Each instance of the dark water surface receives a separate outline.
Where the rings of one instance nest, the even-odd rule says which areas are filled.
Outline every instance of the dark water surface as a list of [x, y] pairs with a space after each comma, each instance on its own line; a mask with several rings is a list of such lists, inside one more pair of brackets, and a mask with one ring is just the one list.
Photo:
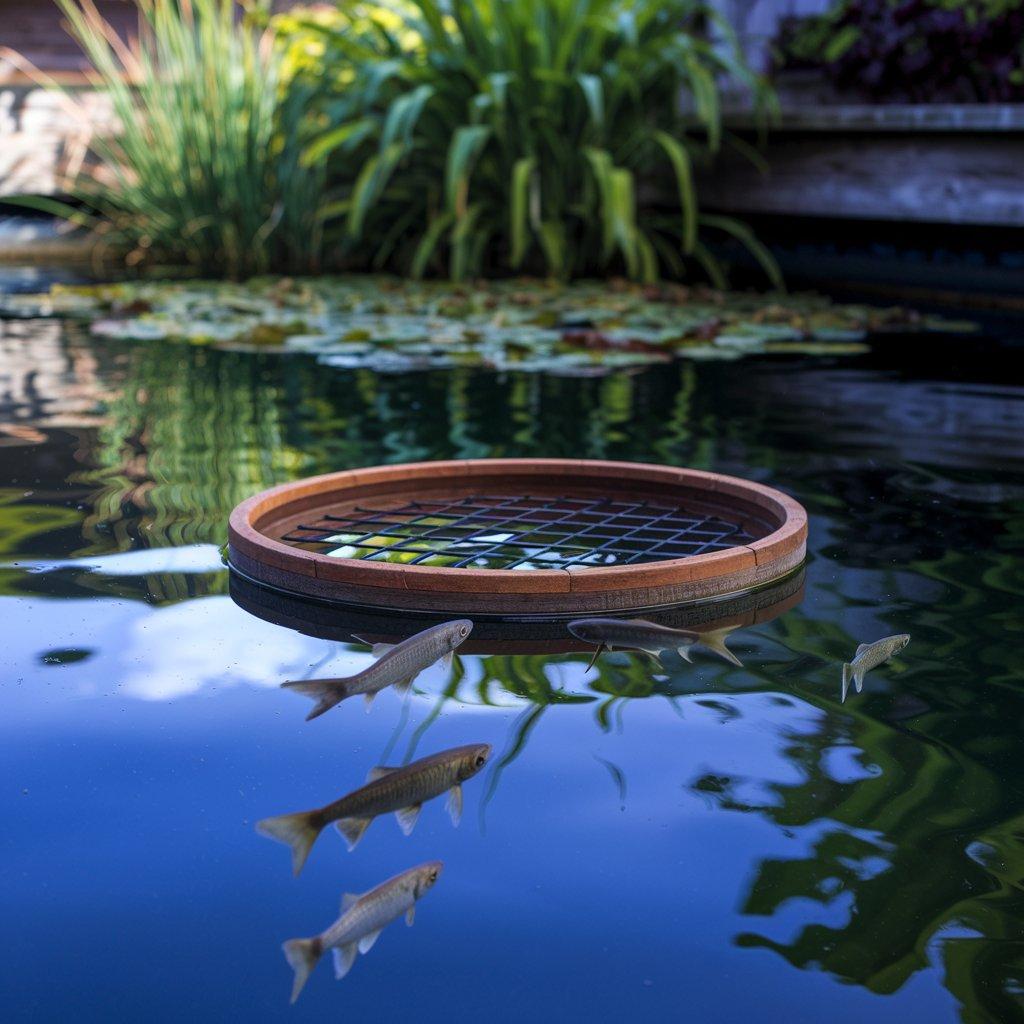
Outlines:
[[[325, 369], [310, 359], [92, 340], [79, 329], [37, 320], [0, 324], [0, 893], [0, 1017], [7, 1021], [552, 1020], [743, 1022], [1015, 1021], [1024, 1019], [1024, 385], [1016, 349], [976, 339], [895, 339], [856, 359], [773, 358], [660, 367], [641, 374], [577, 380], [461, 371], [385, 376]], [[299, 674], [345, 674], [370, 662], [365, 649], [272, 624], [233, 603], [218, 552], [232, 505], [263, 487], [303, 475], [384, 461], [534, 455], [648, 460], [745, 475], [793, 492], [812, 515], [804, 600], [732, 637], [745, 668], [700, 656], [693, 665], [614, 653], [587, 674], [587, 653], [470, 655], [422, 674], [409, 701], [387, 690], [368, 714], [354, 701], [307, 725], [308, 704], [276, 685]], [[254, 833], [257, 818], [322, 804], [361, 783], [369, 767], [480, 740], [496, 748], [487, 770], [466, 784], [464, 823], [455, 831], [435, 800], [407, 839], [390, 817], [374, 824], [353, 854], [333, 833], [319, 840], [301, 877], [291, 878], [286, 849]], [[317, 932], [335, 920], [342, 892], [362, 892], [405, 867], [437, 857], [447, 866], [409, 929], [397, 921], [340, 984], [322, 962], [294, 1008], [281, 941]], [[840, 666], [860, 642], [899, 632], [914, 638], [894, 663], [869, 673], [863, 693], [840, 705]]]

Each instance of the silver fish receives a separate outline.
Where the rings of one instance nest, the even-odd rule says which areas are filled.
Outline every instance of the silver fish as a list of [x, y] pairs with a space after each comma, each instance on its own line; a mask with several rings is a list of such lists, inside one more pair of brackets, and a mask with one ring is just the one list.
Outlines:
[[318, 701], [307, 716], [306, 721], [316, 718], [348, 697], [363, 693], [368, 709], [378, 691], [392, 685], [401, 690], [407, 689], [418, 674], [443, 657], [449, 663], [453, 653], [472, 631], [473, 623], [467, 619], [459, 619], [433, 626], [394, 645], [378, 644], [372, 645], [372, 652], [378, 659], [373, 665], [350, 677], [315, 680], [290, 680], [281, 685]]
[[844, 663], [842, 673], [842, 688], [841, 701], [845, 702], [851, 678], [855, 685], [856, 692], [861, 693], [864, 675], [870, 670], [883, 664], [905, 648], [912, 638], [907, 634], [898, 634], [867, 644], [861, 644], [857, 647], [854, 658], [848, 663]]
[[430, 861], [407, 870], [362, 895], [346, 894], [342, 897], [340, 917], [323, 932], [313, 937], [287, 940], [282, 947], [285, 956], [295, 975], [290, 1003], [295, 1003], [311, 972], [325, 951], [331, 949], [334, 961], [335, 977], [340, 980], [348, 973], [358, 953], [367, 953], [373, 946], [383, 928], [404, 913], [409, 927], [413, 924], [416, 903], [436, 882], [443, 868], [442, 861]]
[[641, 619], [624, 620], [607, 618], [587, 618], [571, 621], [566, 628], [579, 639], [599, 646], [588, 668], [593, 666], [603, 649], [628, 648], [642, 650], [660, 660], [660, 653], [667, 649], [675, 649], [687, 662], [691, 661], [691, 649], [699, 647], [710, 651], [739, 667], [742, 662], [725, 646], [725, 640], [735, 627], [700, 632], [669, 627]]
[[423, 803], [447, 791], [449, 795], [448, 809], [454, 825], [458, 825], [462, 809], [461, 783], [475, 775], [486, 763], [491, 751], [489, 744], [473, 744], [449, 749], [418, 760], [403, 767], [377, 767], [370, 770], [367, 784], [321, 808], [266, 818], [255, 825], [259, 833], [287, 844], [292, 848], [293, 874], [299, 874], [315, 841], [326, 826], [333, 822], [352, 850], [376, 816], [394, 811], [404, 834], [410, 834], [418, 817]]

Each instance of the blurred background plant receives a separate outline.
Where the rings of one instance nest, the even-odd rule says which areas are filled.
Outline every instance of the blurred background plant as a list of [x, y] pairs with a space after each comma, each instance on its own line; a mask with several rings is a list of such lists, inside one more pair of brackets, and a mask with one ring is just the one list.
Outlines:
[[456, 0], [401, 0], [392, 4], [341, 4], [336, 14], [290, 15], [275, 21], [291, 35], [290, 60], [299, 81], [315, 80], [329, 91], [318, 111], [322, 132], [305, 154], [309, 166], [325, 166], [333, 190], [324, 214], [331, 218], [335, 243], [379, 269], [393, 269], [416, 277], [434, 271], [458, 280], [481, 274], [531, 270], [562, 278], [597, 272], [621, 272], [635, 279], [652, 280], [664, 272], [680, 277], [699, 266], [717, 285], [725, 282], [722, 268], [706, 244], [708, 236], [731, 236], [745, 245], [775, 284], [781, 283], [773, 258], [741, 221], [700, 212], [693, 180], [695, 162], [708, 162], [724, 143], [757, 160], [756, 150], [723, 132], [719, 86], [724, 77], [744, 84], [763, 114], [772, 100], [762, 81], [744, 63], [729, 29], [698, 0]]
[[855, 93], [871, 101], [904, 102], [1007, 102], [1024, 100], [1024, 4], [1019, 0], [841, 0], [821, 15], [785, 19], [774, 47], [774, 69], [823, 68], [838, 91]]
[[709, 241], [743, 245], [777, 287], [782, 283], [774, 259], [743, 222], [699, 209], [694, 173], [728, 145], [758, 163], [755, 146], [723, 130], [721, 90], [726, 83], [743, 86], [764, 124], [774, 101], [762, 78], [750, 70], [728, 25], [701, 0], [393, 0], [368, 4], [352, 0], [274, 15], [268, 0], [139, 0], [141, 31], [127, 42], [105, 21], [92, 0], [57, 0], [73, 35], [95, 69], [97, 85], [109, 95], [120, 130], [92, 140], [99, 161], [68, 184], [71, 204], [47, 198], [31, 202], [94, 231], [99, 251], [138, 264], [187, 267], [202, 274], [242, 278], [266, 272], [310, 273], [325, 269], [383, 269], [417, 277], [436, 273], [458, 281], [481, 275], [536, 272], [563, 279], [589, 274], [621, 274], [642, 281], [699, 274], [724, 287], [726, 274]]
[[[319, 211], [324, 185], [323, 167], [300, 160], [310, 95], [304, 83], [284, 76], [285, 56], [268, 31], [257, 31], [231, 0], [139, 0], [141, 35], [126, 43], [104, 20], [91, 0], [57, 0], [70, 30], [95, 68], [98, 86], [108, 94], [120, 128], [115, 137], [97, 136], [91, 140], [100, 165], [80, 173], [66, 186], [73, 205], [37, 198], [29, 202], [93, 230], [99, 254], [107, 253], [132, 265], [145, 262], [188, 267], [201, 273], [238, 278], [267, 271], [312, 272], [320, 268], [322, 245]], [[75, 98], [64, 92], [65, 103], [75, 106]]]

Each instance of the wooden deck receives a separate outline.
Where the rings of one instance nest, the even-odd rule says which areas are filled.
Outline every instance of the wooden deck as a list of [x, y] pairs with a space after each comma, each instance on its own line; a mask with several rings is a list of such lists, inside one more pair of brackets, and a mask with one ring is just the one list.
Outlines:
[[[742, 214], [783, 214], [818, 217], [1024, 227], [1024, 196], [1020, 170], [1024, 165], [1024, 104], [962, 105], [931, 104], [893, 107], [860, 105], [790, 107], [772, 130], [764, 154], [770, 170], [764, 175], [736, 154], [728, 154], [698, 183], [702, 202], [717, 209]], [[730, 118], [730, 127], [742, 135], [753, 130], [749, 117], [740, 114]]]
[[[89, 65], [78, 45], [65, 29], [61, 12], [53, 0], [0, 0], [0, 45], [15, 50], [34, 65], [58, 80], [70, 84], [83, 84]], [[119, 34], [125, 38], [137, 31], [139, 15], [134, 0], [94, 0], [97, 10]], [[0, 59], [0, 84], [26, 84], [31, 80], [18, 69], [7, 66]]]

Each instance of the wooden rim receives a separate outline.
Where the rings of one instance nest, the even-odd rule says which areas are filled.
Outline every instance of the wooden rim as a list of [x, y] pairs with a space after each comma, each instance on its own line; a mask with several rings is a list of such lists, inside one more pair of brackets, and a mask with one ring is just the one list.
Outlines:
[[[525, 598], [537, 613], [651, 608], [716, 597], [757, 587], [788, 574], [805, 560], [807, 517], [801, 504], [774, 488], [722, 474], [640, 463], [558, 459], [489, 459], [428, 462], [382, 466], [327, 474], [275, 487], [249, 498], [234, 509], [229, 520], [229, 562], [246, 577], [296, 594], [374, 607], [497, 613], [522, 611]], [[294, 547], [270, 536], [312, 509], [344, 501], [435, 493], [467, 493], [487, 486], [570, 490], [574, 493], [682, 496], [756, 520], [764, 534], [759, 540], [707, 554], [620, 566], [575, 566], [514, 572], [498, 569], [436, 567], [338, 558]]]

